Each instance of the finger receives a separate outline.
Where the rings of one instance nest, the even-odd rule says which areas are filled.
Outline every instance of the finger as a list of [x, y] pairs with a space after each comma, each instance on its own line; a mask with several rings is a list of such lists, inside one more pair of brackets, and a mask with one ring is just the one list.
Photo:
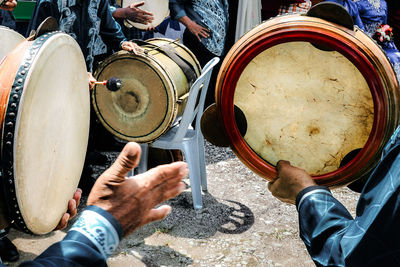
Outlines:
[[76, 207], [78, 207], [79, 206], [82, 194], [82, 190], [83, 189], [77, 188], [75, 193], [74, 194], [73, 199], [74, 199], [76, 203]]
[[268, 189], [271, 193], [272, 191], [272, 187], [274, 183], [275, 182], [270, 181], [272, 182], [268, 182]]
[[199, 34], [195, 34], [197, 38], [199, 41], [200, 42], [201, 42], [201, 38], [200, 38]]
[[114, 176], [114, 178], [117, 178], [121, 180], [119, 181], [124, 181], [127, 174], [129, 172], [135, 167], [137, 166], [140, 159], [141, 151], [140, 145], [134, 142], [130, 142], [125, 145], [125, 146], [116, 160], [111, 167], [107, 170], [106, 169], [107, 174]]
[[66, 228], [68, 220], [69, 220], [70, 216], [68, 213], [65, 213], [60, 220], [60, 221], [56, 228], [54, 229], [57, 230], [61, 230], [65, 228]]
[[172, 210], [172, 208], [168, 205], [163, 205], [157, 208], [153, 208], [153, 209], [149, 211], [147, 218], [147, 223], [152, 222], [164, 219]]
[[285, 168], [291, 166], [290, 162], [285, 160], [280, 160], [277, 162], [276, 169], [278, 173], [282, 171], [282, 168]]
[[70, 199], [72, 200], [69, 200], [68, 205], [68, 213], [70, 214], [70, 218], [73, 218], [77, 213], [77, 208], [76, 201], [74, 199]]
[[129, 179], [135, 179], [136, 181], [148, 184], [150, 187], [154, 187], [170, 179], [179, 179], [181, 180], [188, 175], [188, 170], [186, 162], [174, 162], [174, 163], [163, 165], [161, 165], [146, 172]]

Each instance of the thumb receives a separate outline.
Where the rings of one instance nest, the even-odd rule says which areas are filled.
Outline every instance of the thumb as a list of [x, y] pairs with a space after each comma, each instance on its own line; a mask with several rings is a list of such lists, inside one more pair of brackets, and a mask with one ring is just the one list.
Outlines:
[[110, 175], [115, 178], [119, 178], [120, 179], [125, 180], [126, 175], [134, 168], [138, 165], [140, 158], [141, 153], [141, 149], [139, 144], [132, 142], [128, 142], [130, 143], [127, 143], [118, 157], [111, 167], [107, 170], [108, 175]]

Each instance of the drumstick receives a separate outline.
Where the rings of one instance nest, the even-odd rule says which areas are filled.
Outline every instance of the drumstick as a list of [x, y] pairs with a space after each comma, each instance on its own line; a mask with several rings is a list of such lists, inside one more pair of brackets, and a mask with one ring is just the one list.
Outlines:
[[109, 79], [104, 81], [98, 82], [100, 81], [97, 81], [93, 84], [101, 85], [105, 85], [107, 89], [111, 91], [115, 91], [119, 90], [122, 86], [122, 81], [119, 79], [115, 77], [113, 77]]

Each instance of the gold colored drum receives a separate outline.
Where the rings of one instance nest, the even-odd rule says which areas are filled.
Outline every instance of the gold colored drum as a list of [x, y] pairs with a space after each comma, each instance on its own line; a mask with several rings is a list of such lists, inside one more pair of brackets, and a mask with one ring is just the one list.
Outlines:
[[186, 103], [186, 98], [190, 88], [191, 82], [182, 69], [173, 59], [164, 53], [165, 49], [174, 52], [174, 56], [185, 62], [192, 70], [194, 79], [200, 75], [201, 68], [193, 53], [184, 46], [173, 40], [158, 38], [148, 40], [142, 47], [146, 52], [139, 55], [124, 51], [115, 53], [100, 64], [94, 75], [97, 80], [101, 81], [116, 77], [122, 81], [122, 88], [116, 91], [111, 91], [102, 85], [95, 85], [92, 96], [92, 103], [99, 119], [106, 129], [115, 136], [126, 141], [145, 142], [150, 142], [156, 139], [171, 127], [177, 117], [182, 114]]

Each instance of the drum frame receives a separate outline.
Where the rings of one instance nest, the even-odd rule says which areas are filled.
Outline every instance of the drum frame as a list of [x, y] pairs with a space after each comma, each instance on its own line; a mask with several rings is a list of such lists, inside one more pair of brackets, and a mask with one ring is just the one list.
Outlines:
[[[276, 176], [275, 167], [267, 162], [255, 153], [241, 135], [235, 121], [234, 110], [234, 95], [237, 83], [241, 74], [250, 61], [260, 53], [273, 46], [283, 43], [297, 41], [303, 41], [315, 43], [324, 46], [333, 47], [355, 65], [362, 74], [367, 82], [373, 98], [374, 110], [374, 120], [370, 135], [362, 150], [349, 162], [335, 171], [312, 177], [319, 184], [329, 186], [345, 185], [371, 171], [378, 163], [383, 146], [389, 139], [399, 121], [398, 109], [399, 101], [398, 83], [392, 67], [384, 52], [374, 42], [371, 38], [357, 28], [353, 31], [336, 24], [331, 23], [321, 19], [299, 15], [286, 15], [264, 22], [243, 36], [231, 49], [223, 62], [218, 76], [215, 94], [218, 113], [224, 126], [225, 132], [231, 142], [231, 148], [239, 158], [252, 170], [264, 178], [272, 181]], [[298, 27], [301, 22], [303, 27]]]

